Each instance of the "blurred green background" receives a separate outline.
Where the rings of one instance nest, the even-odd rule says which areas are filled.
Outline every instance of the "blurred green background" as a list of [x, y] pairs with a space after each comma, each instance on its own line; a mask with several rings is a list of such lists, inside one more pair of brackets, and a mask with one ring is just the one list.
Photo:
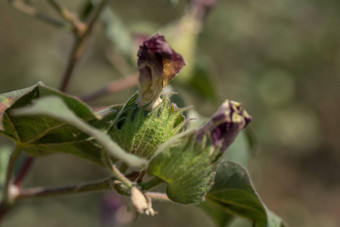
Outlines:
[[[188, 106], [193, 104], [197, 112], [205, 117], [211, 115], [224, 99], [232, 99], [243, 103], [246, 110], [253, 116], [252, 129], [257, 144], [250, 154], [249, 170], [258, 191], [267, 206], [285, 220], [289, 226], [308, 227], [340, 227], [339, 213], [340, 209], [340, 120], [340, 0], [301, 0], [219, 1], [211, 10], [202, 24], [198, 25], [191, 20], [187, 2], [182, 0], [175, 4], [164, 0], [139, 1], [135, 0], [121, 1], [111, 0], [111, 13], [98, 24], [90, 40], [84, 57], [79, 64], [72, 79], [69, 92], [74, 95], [85, 94], [118, 79], [135, 72], [135, 56], [138, 46], [131, 40], [142, 35], [151, 35], [159, 31], [163, 33], [176, 51], [184, 55], [187, 64], [186, 69], [175, 78], [171, 85], [183, 98]], [[97, 193], [88, 195], [64, 196], [51, 199], [40, 199], [23, 201], [6, 218], [4, 226], [193, 226], [213, 226], [213, 223], [203, 211], [196, 207], [155, 203], [155, 209], [160, 213], [153, 218], [142, 216], [130, 224], [135, 217], [126, 211], [126, 199], [110, 194]], [[15, 10], [5, 1], [0, 1], [0, 93], [31, 86], [40, 80], [52, 87], [58, 88], [72, 43], [71, 34], [29, 17]], [[105, 172], [90, 164], [67, 155], [53, 155], [37, 159], [27, 177], [25, 186], [49, 186], [76, 183], [105, 176]], [[135, 91], [135, 87], [119, 93], [91, 101], [92, 106], [105, 106], [123, 102]], [[85, 0], [59, 1], [73, 11], [82, 12]], [[31, 1], [39, 8], [52, 15], [57, 16], [46, 1]], [[5, 152], [8, 142], [1, 138], [1, 152]], [[246, 222], [238, 220], [233, 226], [251, 226]], [[238, 139], [231, 150], [243, 149]]]

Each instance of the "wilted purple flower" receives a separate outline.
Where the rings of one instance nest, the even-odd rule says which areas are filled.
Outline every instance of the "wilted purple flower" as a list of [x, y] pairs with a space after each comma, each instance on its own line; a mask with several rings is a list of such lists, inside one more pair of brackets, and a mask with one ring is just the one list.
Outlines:
[[139, 73], [139, 97], [136, 102], [140, 108], [141, 107], [147, 105], [151, 107], [155, 106], [160, 102], [159, 97], [161, 93], [163, 88], [181, 69], [185, 64], [183, 59], [181, 55], [175, 52], [169, 45], [166, 41], [164, 37], [158, 33], [150, 38], [143, 42], [139, 49], [138, 56], [138, 62], [137, 62]]
[[151, 175], [158, 177], [167, 183], [167, 194], [170, 199], [176, 202], [184, 204], [197, 203], [201, 203], [212, 186], [216, 169], [226, 148], [231, 144], [239, 132], [251, 121], [251, 117], [241, 108], [241, 104], [236, 102], [226, 100], [213, 116], [209, 119], [207, 123], [197, 130], [191, 130], [170, 139], [161, 146], [156, 154], [151, 160], [148, 166], [147, 172]]
[[209, 120], [209, 121], [198, 130], [196, 134], [196, 140], [201, 141], [206, 134], [210, 135], [212, 142], [213, 146], [219, 148], [222, 153], [234, 140], [240, 131], [247, 126], [250, 122], [252, 118], [245, 110], [242, 110], [242, 104], [237, 102], [233, 101], [226, 100], [221, 106]]

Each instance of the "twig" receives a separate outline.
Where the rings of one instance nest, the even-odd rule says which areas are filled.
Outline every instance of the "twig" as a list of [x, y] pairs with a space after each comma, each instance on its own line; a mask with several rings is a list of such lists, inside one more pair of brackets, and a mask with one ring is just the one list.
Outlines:
[[76, 39], [75, 43], [74, 47], [73, 47], [69, 58], [67, 67], [62, 80], [60, 87], [60, 91], [64, 92], [66, 91], [73, 72], [76, 65], [78, 61], [81, 57], [84, 51], [84, 47], [85, 43], [77, 40]]
[[75, 36], [75, 43], [70, 55], [67, 67], [65, 72], [60, 86], [60, 90], [64, 92], [66, 91], [70, 81], [72, 75], [76, 65], [81, 57], [83, 55], [86, 43], [91, 32], [97, 19], [109, 0], [102, 0], [99, 4], [95, 10], [95, 11], [89, 22], [86, 24], [85, 29]]
[[129, 188], [131, 188], [133, 185], [133, 183], [120, 172], [118, 168], [114, 165], [112, 165], [112, 172], [115, 178], [116, 178]]
[[[31, 198], [47, 197], [52, 196], [56, 196], [74, 194], [81, 193], [94, 192], [110, 190], [116, 189], [115, 186], [121, 183], [114, 178], [106, 179], [89, 183], [83, 184], [72, 185], [54, 188], [46, 188], [40, 187], [23, 190], [17, 195], [16, 199], [19, 200]], [[146, 192], [145, 195], [150, 198], [160, 201], [165, 201], [169, 202], [171, 201], [166, 194], [157, 192]], [[123, 193], [126, 195], [130, 195], [130, 190]]]
[[48, 0], [48, 1], [50, 4], [58, 13], [63, 19], [70, 22], [71, 23], [73, 23], [74, 15], [72, 13], [62, 6], [61, 6], [57, 0]]
[[[75, 32], [76, 41], [75, 45], [72, 50], [71, 55], [66, 71], [61, 87], [61, 90], [65, 91], [68, 84], [74, 68], [76, 64], [81, 56], [85, 45], [85, 41], [93, 27], [95, 22], [106, 4], [109, 0], [103, 0], [97, 8], [93, 16], [88, 25], [86, 25], [79, 21], [76, 16], [72, 15], [69, 11], [64, 8], [55, 0], [49, 0], [50, 4], [54, 7], [65, 20], [71, 23], [71, 26], [61, 21], [58, 21], [44, 14], [43, 14], [33, 7], [25, 3], [21, 0], [9, 0], [10, 4], [16, 9], [31, 16], [47, 21], [59, 26], [71, 28], [73, 27], [73, 31]], [[17, 187], [21, 182], [25, 176], [33, 161], [33, 157], [28, 157], [24, 162], [14, 182]]]
[[172, 202], [172, 200], [170, 200], [166, 194], [158, 192], [147, 192], [143, 194], [146, 194], [144, 195], [150, 198], [155, 200], [168, 202]]
[[70, 24], [76, 34], [81, 35], [84, 31], [86, 29], [86, 25], [79, 19], [77, 15], [71, 12], [67, 9], [65, 7], [61, 6], [57, 0], [48, 0], [48, 1], [50, 4], [62, 18]]
[[17, 197], [18, 200], [30, 198], [44, 197], [51, 196], [55, 196], [68, 194], [72, 194], [90, 192], [101, 191], [106, 190], [110, 190], [114, 189], [115, 180], [114, 178], [110, 178], [108, 179], [82, 184], [72, 185], [54, 188], [44, 188], [40, 187], [28, 189], [21, 191]]
[[97, 98], [110, 94], [113, 94], [122, 91], [131, 87], [134, 87], [138, 85], [138, 76], [137, 74], [133, 74], [133, 75], [114, 81], [110, 83], [106, 86], [88, 94], [87, 94], [80, 96], [80, 100], [81, 99], [84, 101], [90, 101]]
[[0, 223], [2, 219], [10, 209], [13, 203], [15, 198], [14, 197], [16, 196], [11, 194], [11, 178], [13, 171], [14, 166], [17, 159], [21, 151], [21, 149], [18, 145], [11, 154], [9, 159], [7, 168], [6, 173], [4, 188], [3, 194], [3, 198], [0, 204]]
[[59, 27], [65, 28], [70, 30], [71, 28], [72, 27], [68, 24], [60, 20], [54, 19], [56, 18], [51, 17], [46, 14], [41, 12], [35, 8], [30, 5], [27, 4], [21, 0], [9, 0], [9, 2], [13, 8], [27, 15], [37, 19], [41, 20], [50, 24], [54, 26]]
[[103, 160], [110, 170], [115, 178], [120, 181], [126, 186], [129, 188], [131, 188], [133, 185], [133, 183], [122, 173], [120, 171], [112, 162], [110, 157], [107, 153], [105, 157], [104, 155], [104, 160]]
[[13, 183], [15, 186], [19, 187], [22, 181], [26, 175], [34, 160], [34, 158], [32, 157], [26, 157], [23, 162], [17, 175]]
[[12, 197], [11, 199], [10, 190], [11, 182], [11, 178], [13, 171], [15, 163], [21, 151], [21, 147], [19, 146], [17, 146], [11, 154], [9, 160], [6, 172], [5, 182], [4, 186], [3, 199], [4, 203], [11, 203]]

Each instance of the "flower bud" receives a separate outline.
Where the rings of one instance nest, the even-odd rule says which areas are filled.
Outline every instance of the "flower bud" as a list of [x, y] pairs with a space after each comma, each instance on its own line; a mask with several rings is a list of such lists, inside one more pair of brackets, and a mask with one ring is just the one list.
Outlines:
[[184, 130], [187, 122], [183, 114], [186, 110], [186, 108], [178, 108], [175, 104], [171, 102], [170, 97], [171, 94], [166, 95], [161, 103], [151, 111], [146, 111], [145, 108], [138, 108], [135, 102], [138, 98], [138, 94], [130, 99], [121, 111], [118, 118], [109, 131], [110, 134], [113, 140], [117, 142], [124, 150], [128, 152], [144, 158], [149, 159], [154, 155], [159, 146], [172, 137], [178, 134]]
[[237, 102], [233, 101], [226, 100], [209, 120], [207, 123], [196, 132], [196, 140], [200, 141], [204, 135], [208, 135], [212, 139], [212, 143], [214, 147], [219, 147], [221, 152], [227, 149], [234, 140], [240, 131], [247, 126], [247, 124], [251, 122], [252, 118], [245, 110], [242, 110], [242, 104]]
[[190, 131], [176, 137], [172, 138], [160, 147], [150, 162], [147, 170], [149, 174], [156, 176], [163, 180], [168, 184], [167, 189], [167, 194], [169, 198], [176, 202], [185, 204], [194, 203], [199, 203], [203, 201], [213, 182], [216, 168], [221, 159], [225, 149], [231, 144], [239, 132], [250, 122], [251, 118], [246, 111], [242, 111], [241, 104], [236, 102], [226, 100], [213, 116], [209, 119], [207, 123], [197, 130]]
[[183, 59], [181, 55], [175, 52], [169, 45], [166, 41], [164, 37], [158, 33], [148, 39], [140, 46], [138, 54], [138, 62], [137, 62], [139, 73], [139, 96], [136, 102], [139, 108], [140, 107], [148, 105], [149, 110], [155, 107], [161, 102], [160, 95], [164, 87], [181, 69], [185, 64]]
[[131, 190], [131, 201], [133, 206], [138, 214], [145, 214], [149, 216], [154, 216], [157, 212], [153, 210], [152, 206], [152, 202], [151, 199], [146, 196], [136, 187], [132, 187]]

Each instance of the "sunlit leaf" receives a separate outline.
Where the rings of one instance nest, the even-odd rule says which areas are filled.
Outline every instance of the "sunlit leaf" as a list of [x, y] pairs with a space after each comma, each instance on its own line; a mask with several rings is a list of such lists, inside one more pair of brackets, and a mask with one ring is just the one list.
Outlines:
[[0, 130], [1, 133], [9, 137], [22, 146], [25, 153], [32, 156], [44, 155], [59, 152], [70, 154], [80, 157], [100, 165], [102, 165], [102, 146], [93, 135], [87, 133], [78, 128], [78, 126], [73, 124], [75, 122], [65, 121], [55, 116], [63, 116], [62, 109], [52, 103], [44, 103], [51, 113], [52, 111], [54, 116], [44, 115], [37, 110], [33, 115], [22, 115], [18, 116], [13, 114], [18, 108], [29, 107], [37, 100], [53, 96], [58, 97], [67, 111], [71, 113], [73, 117], [82, 122], [87, 122], [86, 124], [100, 132], [100, 130], [106, 131], [111, 125], [121, 107], [117, 106], [108, 109], [97, 114], [92, 111], [88, 106], [77, 99], [45, 86], [39, 82], [37, 85], [24, 89], [0, 95], [1, 104], [2, 106], [0, 116], [3, 116], [1, 122], [3, 127]]
[[[66, 104], [60, 97], [52, 96], [42, 98], [36, 101], [31, 105], [21, 109], [15, 110], [15, 115], [20, 116], [26, 116], [30, 117], [35, 116], [46, 116], [66, 123], [75, 127], [96, 140], [105, 150], [115, 158], [119, 159], [123, 161], [129, 165], [135, 167], [140, 167], [146, 163], [146, 160], [139, 158], [136, 156], [127, 153], [121, 148], [104, 132], [92, 126], [77, 116]], [[58, 112], [55, 111], [58, 110]]]

